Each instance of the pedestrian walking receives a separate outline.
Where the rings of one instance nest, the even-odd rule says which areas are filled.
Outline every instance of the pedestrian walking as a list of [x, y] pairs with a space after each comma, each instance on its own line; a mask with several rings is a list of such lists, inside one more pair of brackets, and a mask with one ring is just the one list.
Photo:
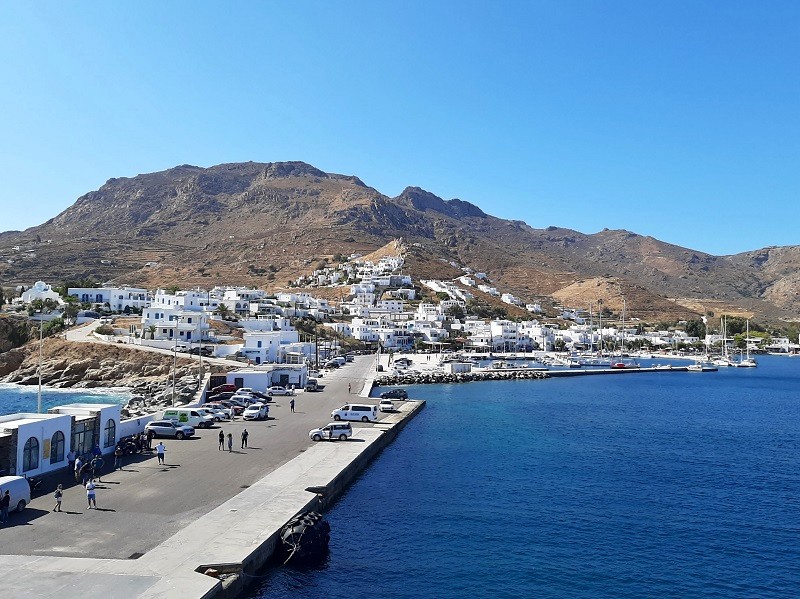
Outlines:
[[247, 448], [247, 446], [248, 438], [249, 434], [246, 428], [242, 431], [241, 436], [241, 447], [242, 449]]
[[232, 438], [232, 434], [230, 433], [227, 434], [227, 439], [228, 451], [231, 452], [232, 452], [232, 445], [233, 443]]
[[158, 464], [165, 464], [165, 446], [161, 440], [156, 447], [158, 458]]
[[295, 402], [294, 398], [291, 398], [289, 404], [290, 402], [290, 408], [292, 413], [295, 412]]
[[[82, 460], [79, 455], [78, 457], [76, 457], [73, 469], [74, 469], [74, 477], [76, 482], [79, 482], [79, 478], [81, 475], [81, 471], [83, 464]], [[83, 484], [83, 481], [80, 482]]]
[[96, 503], [96, 496], [95, 492], [96, 486], [94, 482], [94, 479], [90, 479], [85, 486], [87, 493], [88, 509], [97, 508]]
[[102, 482], [101, 479], [101, 471], [104, 464], [104, 460], [101, 456], [97, 456], [92, 459], [90, 463], [91, 473], [91, 478], [96, 478], [98, 482]]
[[348, 393], [351, 393], [351, 383], [348, 383]]
[[220, 450], [224, 450], [225, 435], [223, 431], [221, 430], [220, 429], [218, 437], [219, 441], [219, 445], [218, 449]]
[[54, 497], [56, 502], [55, 506], [52, 511], [55, 512], [62, 512], [61, 508], [63, 493], [62, 485], [60, 483], [55, 490]]
[[155, 434], [154, 434], [153, 430], [148, 430], [146, 440], [147, 438], [147, 448], [148, 450], [152, 450], [152, 441], [154, 437]]
[[70, 471], [74, 471], [75, 467], [76, 459], [76, 452], [72, 449], [68, 452], [67, 456], [68, 464]]
[[124, 454], [122, 447], [118, 444], [115, 449], [114, 453], [115, 459], [114, 466], [114, 470], [118, 469], [122, 470], [122, 458]]
[[7, 489], [0, 498], [0, 523], [5, 524], [8, 522], [8, 515], [10, 503], [10, 493]]

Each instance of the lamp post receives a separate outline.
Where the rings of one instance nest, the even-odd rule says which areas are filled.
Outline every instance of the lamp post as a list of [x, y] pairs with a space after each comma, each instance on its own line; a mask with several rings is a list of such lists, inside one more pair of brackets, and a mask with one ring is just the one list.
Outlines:
[[40, 336], [39, 353], [38, 376], [38, 386], [37, 409], [37, 413], [42, 414], [42, 365], [43, 343], [43, 319], [42, 321], [43, 311], [40, 314]]
[[173, 362], [172, 385], [172, 407], [175, 407], [176, 378], [177, 358], [177, 334], [174, 334], [173, 357], [174, 358]]

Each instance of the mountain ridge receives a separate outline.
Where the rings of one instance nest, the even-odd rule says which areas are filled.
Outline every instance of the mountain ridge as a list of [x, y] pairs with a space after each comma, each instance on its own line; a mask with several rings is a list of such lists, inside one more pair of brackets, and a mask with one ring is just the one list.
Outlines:
[[311, 271], [318, 262], [337, 254], [368, 253], [399, 237], [425, 248], [412, 253], [409, 266], [419, 278], [444, 273], [456, 277], [459, 269], [443, 269], [442, 261], [487, 272], [496, 286], [526, 300], [570, 302], [569, 287], [582, 279], [618, 280], [620, 290], [627, 285], [668, 318], [695, 317], [704, 304], [745, 314], [760, 314], [767, 320], [792, 320], [800, 306], [800, 246], [774, 246], [727, 256], [716, 256], [624, 230], [603, 229], [594, 235], [554, 226], [538, 229], [523, 221], [499, 219], [471, 203], [457, 198], [446, 200], [417, 186], [406, 187], [396, 198], [384, 195], [355, 176], [327, 173], [303, 161], [226, 163], [209, 167], [180, 165], [164, 171], [110, 179], [98, 189], [80, 196], [72, 206], [40, 225], [21, 231], [0, 233], [0, 283], [7, 285], [90, 277], [146, 286], [170, 285], [205, 286], [228, 283], [284, 288], [289, 281]]

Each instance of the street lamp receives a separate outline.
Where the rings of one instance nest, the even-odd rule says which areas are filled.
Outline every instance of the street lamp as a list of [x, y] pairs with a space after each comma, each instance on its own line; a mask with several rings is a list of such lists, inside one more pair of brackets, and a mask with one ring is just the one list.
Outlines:
[[39, 354], [38, 377], [38, 388], [37, 409], [37, 413], [42, 414], [42, 361], [43, 339], [43, 311], [40, 314], [40, 335]]

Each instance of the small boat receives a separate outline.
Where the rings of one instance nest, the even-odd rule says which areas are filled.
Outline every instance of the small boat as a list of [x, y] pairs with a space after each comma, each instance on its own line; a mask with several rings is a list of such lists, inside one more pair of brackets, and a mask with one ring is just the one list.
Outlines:
[[672, 365], [668, 364], [655, 364], [652, 368], [659, 370], [670, 370], [673, 368]]

